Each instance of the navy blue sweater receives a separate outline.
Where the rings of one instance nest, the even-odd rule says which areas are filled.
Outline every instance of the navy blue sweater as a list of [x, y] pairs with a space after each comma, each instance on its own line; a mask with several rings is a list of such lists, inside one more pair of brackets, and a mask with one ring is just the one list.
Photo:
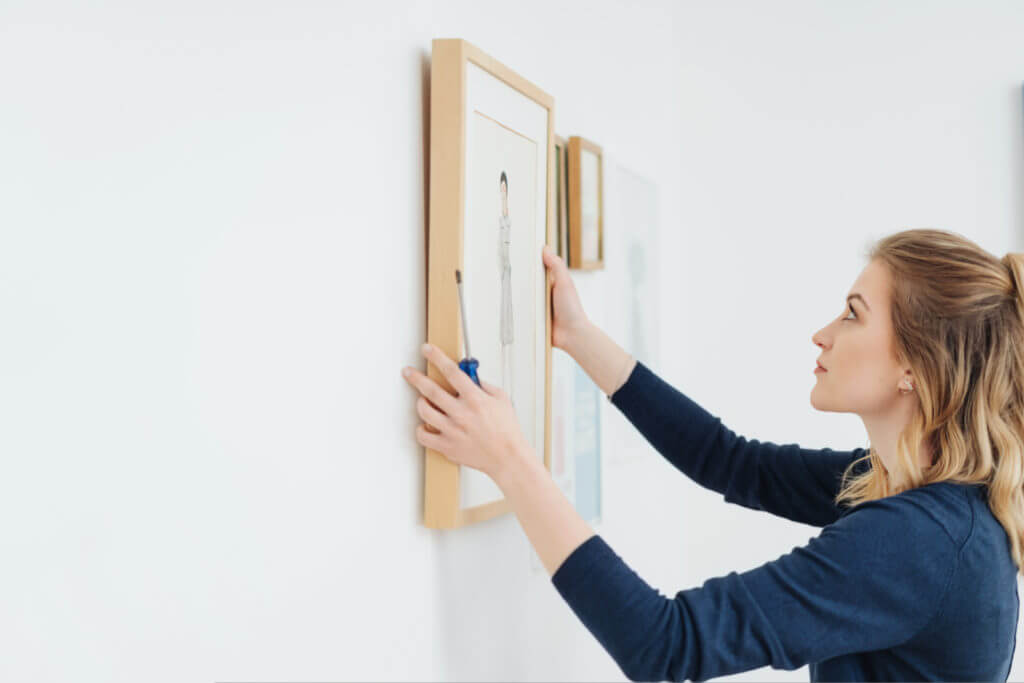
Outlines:
[[[729, 430], [716, 418], [638, 362], [628, 379], [609, 399], [671, 464], [702, 486], [722, 494], [725, 501], [824, 529], [805, 545], [753, 569], [713, 578], [668, 598], [641, 579], [597, 534], [576, 548], [550, 578], [556, 589], [630, 680], [702, 680], [763, 667], [792, 670], [809, 663], [810, 680], [1006, 680], [1015, 647], [1018, 604], [1016, 575], [1007, 535], [988, 508], [984, 486], [940, 482], [851, 507], [833, 503], [844, 468], [867, 450], [810, 449], [745, 439]], [[856, 469], [871, 466], [866, 459]]]

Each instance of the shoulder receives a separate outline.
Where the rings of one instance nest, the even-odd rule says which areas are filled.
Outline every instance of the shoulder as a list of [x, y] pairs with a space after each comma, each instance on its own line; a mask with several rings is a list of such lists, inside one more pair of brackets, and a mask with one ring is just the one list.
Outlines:
[[845, 508], [837, 523], [858, 527], [880, 525], [895, 536], [905, 534], [907, 543], [948, 544], [958, 551], [968, 538], [973, 527], [973, 509], [964, 485], [951, 482], [937, 482], [872, 501], [867, 501], [851, 508]]

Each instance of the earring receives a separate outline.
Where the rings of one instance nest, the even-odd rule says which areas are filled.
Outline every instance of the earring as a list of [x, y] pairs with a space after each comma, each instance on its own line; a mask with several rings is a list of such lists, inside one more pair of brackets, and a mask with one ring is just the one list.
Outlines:
[[900, 385], [900, 393], [908, 393], [914, 390], [913, 384], [906, 378], [902, 378]]

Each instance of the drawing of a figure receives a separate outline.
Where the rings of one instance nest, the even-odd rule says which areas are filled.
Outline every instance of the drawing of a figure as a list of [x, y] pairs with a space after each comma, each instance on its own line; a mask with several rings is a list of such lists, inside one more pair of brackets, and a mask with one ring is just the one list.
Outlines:
[[503, 365], [502, 386], [514, 404], [513, 388], [514, 388], [512, 361], [513, 353], [513, 322], [510, 251], [511, 241], [511, 226], [508, 208], [508, 181], [506, 173], [502, 170], [499, 181], [499, 189], [501, 201], [501, 213], [499, 217], [499, 261], [501, 280], [500, 334], [502, 346], [502, 361]]

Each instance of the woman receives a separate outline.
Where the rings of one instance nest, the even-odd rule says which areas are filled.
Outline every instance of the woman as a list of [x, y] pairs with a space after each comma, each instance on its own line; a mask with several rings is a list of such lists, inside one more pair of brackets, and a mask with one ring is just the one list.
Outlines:
[[1024, 266], [1015, 253], [999, 260], [957, 234], [935, 230], [907, 230], [878, 241], [853, 286], [841, 314], [811, 338], [820, 349], [811, 402], [817, 410], [860, 414], [870, 437], [870, 448], [840, 451], [761, 442], [741, 437], [620, 348], [585, 317], [565, 263], [545, 247], [543, 259], [554, 279], [554, 345], [570, 353], [651, 444], [678, 469], [729, 502], [824, 528], [807, 544], [749, 571], [728, 573], [666, 598], [636, 575], [575, 512], [525, 441], [503, 392], [487, 383], [478, 388], [446, 355], [434, 349], [426, 352], [459, 394], [455, 397], [415, 370], [408, 379], [421, 392], [418, 413], [435, 431], [417, 428], [418, 441], [458, 462], [487, 472], [503, 490], [560, 594], [631, 680], [701, 680], [767, 666], [788, 671], [809, 663], [811, 680], [1006, 680], [1014, 651], [1018, 608], [1016, 577], [1022, 568], [1024, 457]]

